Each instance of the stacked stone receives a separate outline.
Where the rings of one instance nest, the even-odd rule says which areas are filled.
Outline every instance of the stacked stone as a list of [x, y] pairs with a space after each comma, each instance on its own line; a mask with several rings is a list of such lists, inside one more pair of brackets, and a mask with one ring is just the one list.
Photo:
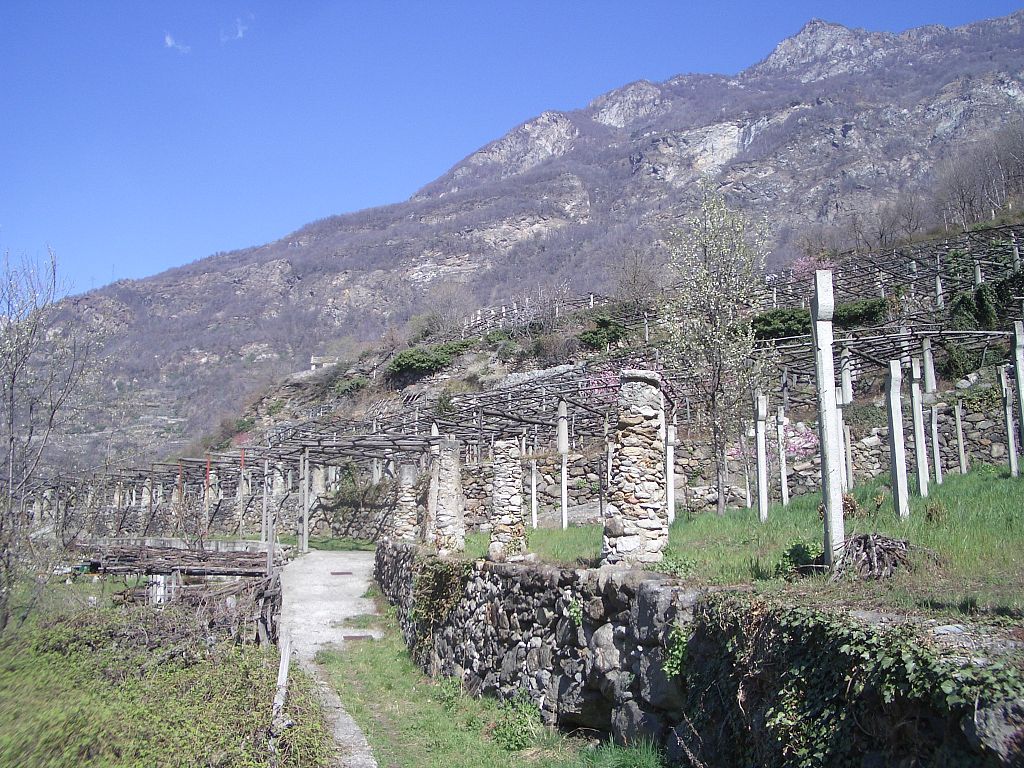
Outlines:
[[517, 440], [501, 440], [494, 443], [493, 480], [490, 546], [488, 550], [489, 560], [502, 561], [509, 557], [525, 553], [527, 544], [525, 522], [523, 513], [522, 470], [519, 446]]
[[458, 441], [451, 437], [441, 440], [439, 454], [435, 457], [437, 462], [436, 487], [436, 504], [432, 540], [428, 542], [436, 547], [440, 556], [463, 551], [465, 547], [465, 534], [464, 501], [462, 490]]
[[418, 502], [416, 485], [418, 478], [418, 469], [416, 465], [404, 464], [399, 467], [398, 476], [398, 487], [392, 519], [392, 536], [399, 540], [415, 541], [419, 533], [418, 516]]
[[613, 509], [605, 520], [602, 559], [605, 564], [639, 565], [661, 561], [668, 542], [665, 449], [666, 427], [660, 377], [653, 371], [626, 370], [622, 373], [619, 397], [619, 419], [616, 430], [616, 447], [613, 455], [609, 499]]

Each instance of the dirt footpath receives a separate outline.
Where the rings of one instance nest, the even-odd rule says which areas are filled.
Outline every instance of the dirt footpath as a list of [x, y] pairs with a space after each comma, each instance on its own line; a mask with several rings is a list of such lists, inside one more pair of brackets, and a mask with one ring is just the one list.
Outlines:
[[362, 597], [371, 584], [374, 556], [373, 552], [330, 552], [312, 551], [288, 564], [282, 571], [283, 601], [281, 629], [290, 634], [294, 655], [301, 665], [318, 680], [326, 714], [341, 754], [339, 768], [378, 768], [362, 732], [345, 710], [322, 670], [315, 662], [316, 651], [328, 645], [343, 647], [347, 639], [369, 636], [378, 637], [380, 632], [368, 629], [357, 629], [345, 626], [345, 619], [375, 611], [373, 601]]

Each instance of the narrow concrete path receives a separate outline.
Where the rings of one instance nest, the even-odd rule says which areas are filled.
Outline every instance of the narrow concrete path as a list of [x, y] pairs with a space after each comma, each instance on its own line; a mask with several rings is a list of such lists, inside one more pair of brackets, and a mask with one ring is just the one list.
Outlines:
[[362, 731], [344, 709], [325, 673], [315, 662], [316, 652], [328, 646], [344, 647], [346, 641], [367, 636], [378, 637], [378, 631], [344, 626], [347, 618], [375, 612], [373, 601], [362, 597], [371, 583], [374, 557], [373, 552], [330, 552], [312, 551], [288, 564], [282, 571], [283, 600], [281, 630], [290, 634], [294, 654], [299, 662], [318, 682], [328, 721], [339, 747], [340, 757], [338, 768], [378, 768]]

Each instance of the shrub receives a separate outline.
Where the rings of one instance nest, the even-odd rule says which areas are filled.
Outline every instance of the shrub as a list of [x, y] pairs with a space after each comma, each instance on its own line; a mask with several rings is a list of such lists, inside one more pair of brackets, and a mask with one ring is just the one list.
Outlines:
[[809, 309], [783, 308], [770, 310], [753, 317], [752, 326], [756, 339], [765, 340], [805, 335], [811, 332], [811, 319]]
[[624, 338], [628, 332], [625, 326], [605, 315], [599, 315], [594, 318], [595, 328], [584, 331], [579, 334], [579, 342], [588, 349], [597, 350], [604, 350], [608, 345], [613, 344]]
[[404, 350], [396, 354], [388, 365], [386, 372], [393, 379], [406, 381], [412, 379], [416, 379], [445, 369], [452, 363], [455, 357], [469, 349], [473, 344], [472, 340], [460, 341], [428, 346], [419, 346]]
[[888, 301], [882, 297], [875, 299], [867, 299], [836, 305], [834, 315], [834, 322], [838, 327], [846, 329], [855, 327], [882, 323], [886, 318], [888, 310]]
[[343, 378], [338, 380], [333, 384], [332, 389], [335, 395], [342, 397], [354, 394], [366, 388], [370, 385], [370, 380], [363, 376], [356, 376], [349, 378]]

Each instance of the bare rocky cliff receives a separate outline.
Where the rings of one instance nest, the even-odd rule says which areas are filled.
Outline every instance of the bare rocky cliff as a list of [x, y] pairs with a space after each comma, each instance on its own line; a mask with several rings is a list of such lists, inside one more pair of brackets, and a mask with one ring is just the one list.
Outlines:
[[1024, 12], [959, 28], [927, 27], [898, 34], [869, 32], [813, 20], [765, 59], [737, 75], [681, 75], [662, 83], [636, 82], [595, 98], [586, 108], [572, 112], [545, 112], [467, 157], [404, 203], [323, 219], [271, 244], [207, 258], [144, 280], [122, 281], [71, 300], [69, 307], [105, 333], [95, 403], [116, 408], [116, 416], [85, 417], [78, 443], [102, 441], [112, 451], [145, 458], [172, 453], [224, 415], [239, 410], [243, 400], [269, 379], [304, 367], [311, 354], [352, 354], [391, 326], [400, 327], [438, 291], [460, 282], [471, 302], [499, 302], [542, 284], [565, 279], [578, 292], [610, 288], [610, 269], [627, 245], [657, 238], [695, 199], [695, 182], [703, 176], [716, 180], [734, 203], [766, 217], [772, 226], [777, 263], [795, 254], [798, 235], [809, 227], [868, 210], [906, 190], [927, 192], [937, 165], [1018, 112], [1024, 101]]

